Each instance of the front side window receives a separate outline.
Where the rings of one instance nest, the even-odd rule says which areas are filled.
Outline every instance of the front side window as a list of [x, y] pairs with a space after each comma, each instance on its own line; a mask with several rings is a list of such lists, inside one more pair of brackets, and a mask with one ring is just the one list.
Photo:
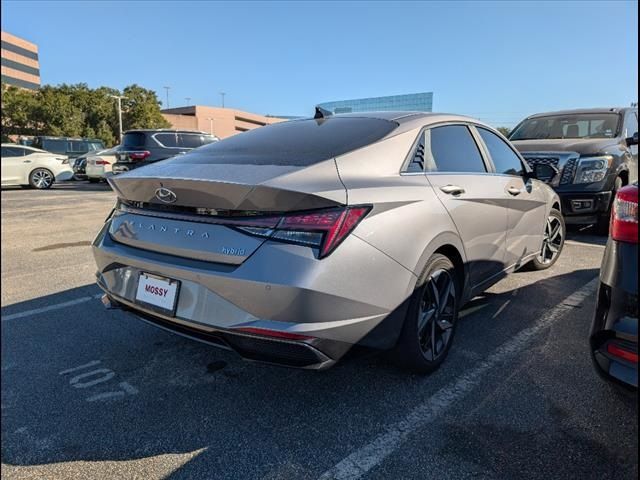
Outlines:
[[496, 169], [497, 173], [521, 176], [523, 173], [523, 166], [519, 158], [515, 153], [502, 139], [492, 132], [484, 128], [478, 127], [477, 129], [487, 148]]
[[463, 125], [447, 125], [449, 126], [436, 127], [426, 131], [425, 140], [425, 167], [427, 171], [485, 173], [486, 168], [477, 145], [468, 128]]

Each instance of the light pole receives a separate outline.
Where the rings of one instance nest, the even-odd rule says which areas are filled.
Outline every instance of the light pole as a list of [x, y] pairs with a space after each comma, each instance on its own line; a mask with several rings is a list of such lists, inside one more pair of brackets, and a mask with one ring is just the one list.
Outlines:
[[224, 100], [226, 93], [224, 92], [219, 92], [219, 93], [221, 96], [221, 105], [223, 109], [225, 105], [224, 103]]
[[112, 98], [116, 99], [117, 101], [118, 118], [119, 122], [119, 142], [122, 143], [123, 132], [122, 123], [122, 116], [121, 101], [122, 99], [126, 99], [127, 97], [115, 95], [108, 95]]
[[169, 91], [171, 87], [169, 86], [165, 86], [163, 87], [166, 91], [166, 108], [169, 108]]
[[188, 107], [190, 105], [191, 97], [185, 97], [185, 99]]

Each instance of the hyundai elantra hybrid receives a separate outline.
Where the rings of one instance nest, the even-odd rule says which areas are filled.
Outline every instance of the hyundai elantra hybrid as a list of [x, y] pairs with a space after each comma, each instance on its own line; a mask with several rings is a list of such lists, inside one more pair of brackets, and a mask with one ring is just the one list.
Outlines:
[[421, 374], [435, 370], [445, 359], [453, 341], [461, 305], [517, 268], [546, 269], [556, 262], [563, 248], [565, 229], [558, 195], [537, 177], [548, 179], [558, 172], [533, 172], [503, 136], [485, 123], [459, 115], [404, 112], [382, 112], [333, 115], [317, 108], [315, 117], [262, 127], [108, 179], [118, 201], [93, 243], [98, 285], [105, 292], [103, 303], [110, 308], [122, 308], [138, 318], [170, 331], [239, 353], [244, 359], [319, 370], [335, 364], [354, 344], [390, 351], [399, 364]]

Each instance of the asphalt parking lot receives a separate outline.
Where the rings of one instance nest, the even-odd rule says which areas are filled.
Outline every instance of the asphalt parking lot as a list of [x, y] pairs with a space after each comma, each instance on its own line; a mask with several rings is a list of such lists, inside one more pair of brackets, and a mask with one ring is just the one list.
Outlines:
[[135, 320], [121, 312], [102, 309], [89, 244], [113, 205], [114, 196], [107, 186], [74, 182], [45, 191], [6, 189], [2, 193], [2, 475], [11, 478], [201, 478], [250, 479], [532, 478], [629, 479], [638, 477], [637, 400], [621, 394], [598, 378], [592, 369], [586, 344], [604, 239], [585, 232], [573, 232], [558, 263], [546, 272], [519, 272], [503, 280], [464, 308], [451, 354], [441, 369], [427, 377], [409, 375], [389, 364], [384, 356], [358, 350], [327, 372], [303, 371], [243, 362], [235, 354], [175, 336]]

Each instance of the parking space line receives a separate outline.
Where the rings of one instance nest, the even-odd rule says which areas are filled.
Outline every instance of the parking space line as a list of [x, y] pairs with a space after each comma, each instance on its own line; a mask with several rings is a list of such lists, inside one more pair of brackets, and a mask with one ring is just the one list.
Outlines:
[[87, 302], [101, 297], [103, 294], [97, 294], [97, 295], [81, 297], [77, 299], [48, 306], [7, 315], [2, 316], [2, 322], [26, 317], [39, 314], [72, 306]]
[[453, 404], [461, 399], [477, 386], [489, 372], [502, 362], [512, 357], [526, 348], [536, 335], [574, 308], [568, 305], [580, 304], [594, 293], [599, 279], [595, 278], [566, 298], [540, 318], [535, 324], [521, 331], [494, 351], [486, 360], [479, 361], [474, 368], [454, 382], [443, 388], [414, 409], [402, 420], [387, 427], [385, 431], [371, 442], [356, 450], [320, 476], [320, 480], [353, 480], [361, 478], [395, 452], [412, 433], [437, 419]]
[[567, 244], [582, 247], [591, 247], [596, 248], [603, 249], [607, 246], [597, 244], [581, 242], [572, 240], [565, 240], [565, 244]]

